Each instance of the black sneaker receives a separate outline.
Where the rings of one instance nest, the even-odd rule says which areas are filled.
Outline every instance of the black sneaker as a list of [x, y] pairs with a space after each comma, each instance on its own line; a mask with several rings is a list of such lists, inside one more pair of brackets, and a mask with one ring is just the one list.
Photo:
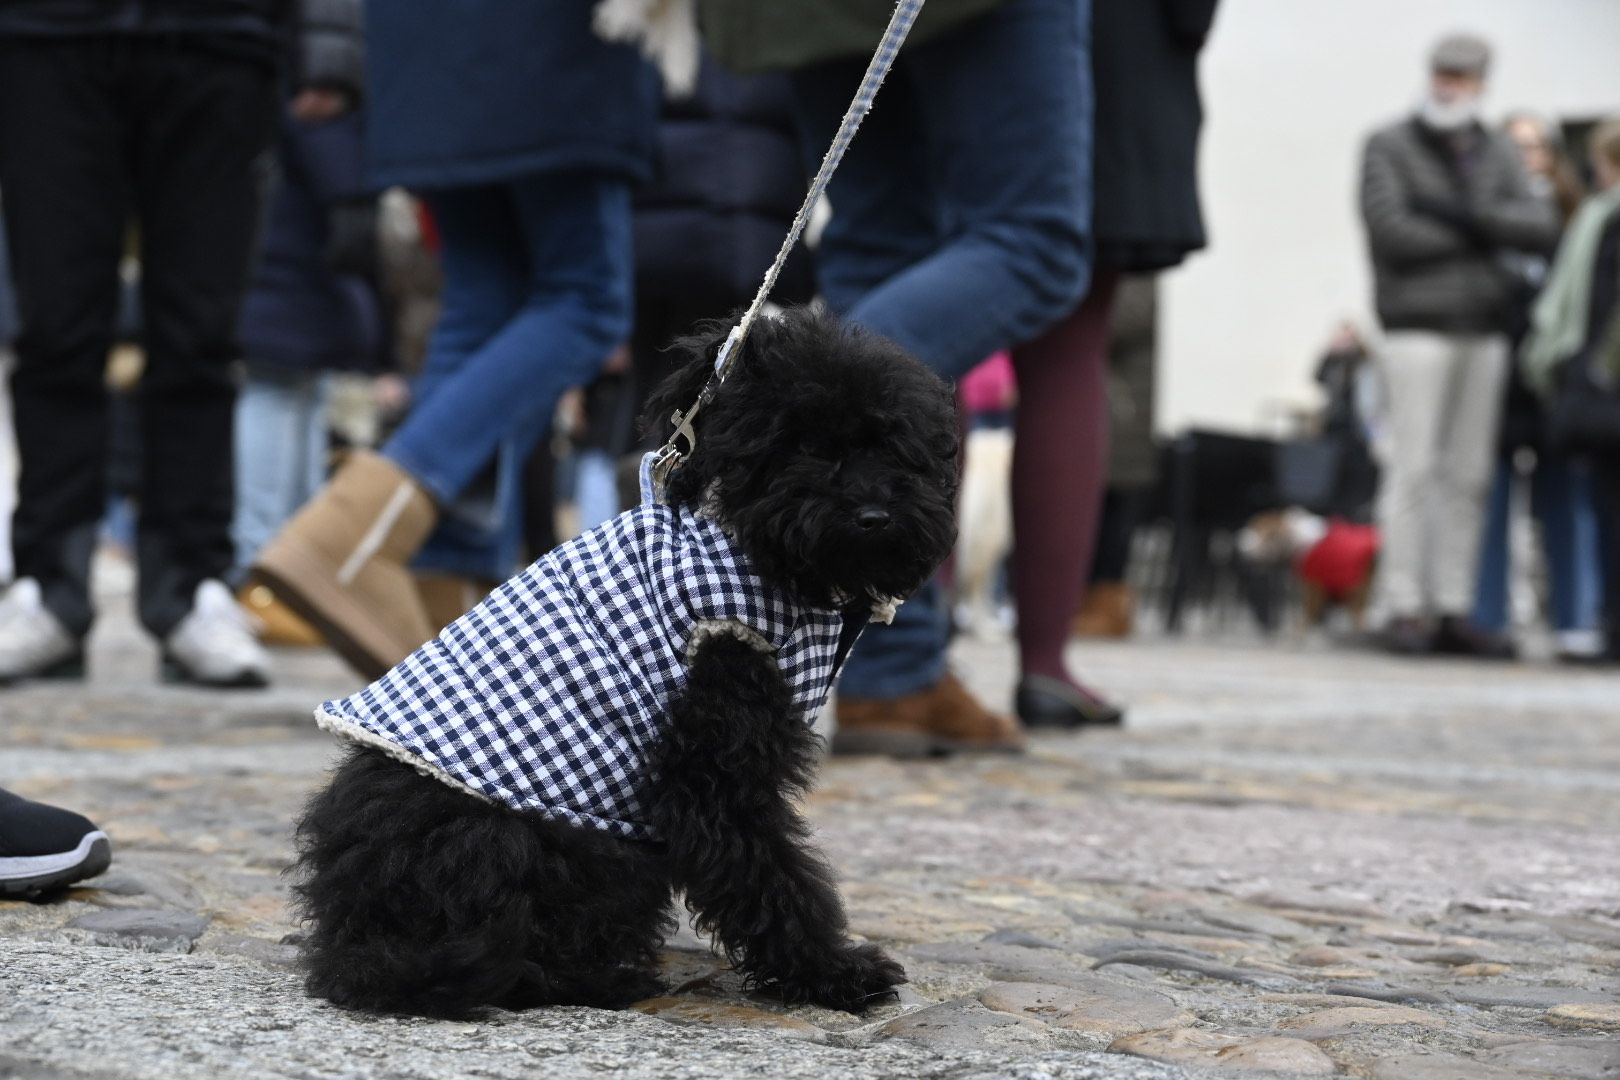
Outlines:
[[1432, 654], [1435, 650], [1436, 631], [1427, 620], [1413, 616], [1400, 616], [1390, 620], [1378, 636], [1381, 645], [1386, 652], [1401, 656], [1423, 656]]
[[0, 896], [33, 898], [105, 872], [111, 862], [110, 839], [87, 819], [77, 813], [34, 802], [0, 789]]
[[1463, 616], [1446, 616], [1441, 619], [1435, 637], [1434, 651], [1441, 655], [1469, 657], [1486, 660], [1513, 660], [1517, 658], [1517, 647], [1510, 637], [1480, 628]]

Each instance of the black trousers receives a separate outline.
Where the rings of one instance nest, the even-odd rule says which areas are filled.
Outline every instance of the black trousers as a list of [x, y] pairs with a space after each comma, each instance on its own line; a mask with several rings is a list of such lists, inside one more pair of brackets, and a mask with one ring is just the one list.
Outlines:
[[231, 564], [233, 416], [239, 358], [235, 330], [259, 222], [278, 94], [274, 69], [192, 37], [113, 36], [48, 38], [0, 37], [0, 183], [21, 322], [12, 387], [21, 470], [13, 533], [16, 574], [39, 579], [48, 606], [74, 633], [87, 633], [93, 616], [88, 589], [89, 562], [105, 505], [109, 420], [104, 371], [114, 329], [119, 264], [128, 237], [139, 236], [146, 367], [136, 396], [141, 429], [138, 546], [140, 620], [155, 634], [164, 635], [188, 613], [197, 583], [224, 574]]
[[1096, 545], [1089, 577], [1090, 583], [1126, 583], [1133, 539], [1149, 497], [1147, 488], [1121, 488], [1110, 485], [1105, 492]]
[[1599, 517], [1604, 589], [1604, 613], [1607, 636], [1607, 651], [1611, 658], [1620, 659], [1620, 452], [1594, 457], [1592, 461], [1594, 500]]

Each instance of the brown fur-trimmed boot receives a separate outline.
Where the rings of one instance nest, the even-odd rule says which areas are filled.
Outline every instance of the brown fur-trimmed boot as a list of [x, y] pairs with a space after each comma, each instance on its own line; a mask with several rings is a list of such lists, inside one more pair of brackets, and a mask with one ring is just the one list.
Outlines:
[[852, 699], [840, 697], [837, 703], [837, 730], [830, 743], [833, 754], [880, 754], [899, 758], [936, 757], [959, 752], [1022, 753], [1026, 739], [1017, 721], [984, 708], [953, 675], [947, 674], [939, 684], [920, 692], [896, 698]]
[[258, 637], [263, 645], [299, 648], [313, 648], [323, 646], [324, 640], [316, 630], [278, 599], [272, 591], [262, 583], [250, 582], [239, 590], [236, 597], [238, 602], [258, 623]]
[[1089, 588], [1082, 603], [1071, 624], [1071, 636], [1082, 638], [1127, 638], [1133, 632], [1135, 600], [1132, 589], [1127, 584], [1116, 582], [1098, 582]]
[[261, 552], [252, 567], [254, 577], [265, 582], [281, 601], [312, 625], [355, 670], [370, 680], [382, 674], [435, 634], [407, 565], [438, 519], [433, 502], [408, 473], [380, 455], [359, 450], [350, 454], [323, 490], [300, 511]]

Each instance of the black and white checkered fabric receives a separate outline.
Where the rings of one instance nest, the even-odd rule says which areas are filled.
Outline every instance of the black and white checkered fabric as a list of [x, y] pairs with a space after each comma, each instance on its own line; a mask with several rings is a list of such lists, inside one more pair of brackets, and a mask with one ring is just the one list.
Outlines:
[[348, 738], [381, 748], [433, 776], [509, 807], [635, 839], [656, 839], [645, 818], [649, 755], [664, 731], [670, 699], [685, 685], [686, 649], [700, 627], [741, 624], [759, 646], [770, 645], [806, 724], [814, 721], [830, 690], [842, 620], [837, 611], [803, 607], [750, 572], [737, 548], [714, 521], [684, 509], [646, 503], [553, 551], [507, 582], [371, 686], [349, 697], [324, 703], [315, 715], [320, 725]]

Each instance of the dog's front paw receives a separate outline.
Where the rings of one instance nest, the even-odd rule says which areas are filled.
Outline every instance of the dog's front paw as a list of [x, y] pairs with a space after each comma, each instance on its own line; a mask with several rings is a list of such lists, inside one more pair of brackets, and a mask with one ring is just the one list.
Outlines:
[[895, 994], [895, 988], [908, 980], [904, 968], [874, 944], [856, 945], [850, 944], [839, 950], [820, 968], [805, 971], [799, 978], [775, 983], [774, 987], [790, 1003], [806, 1003], [858, 1014]]

